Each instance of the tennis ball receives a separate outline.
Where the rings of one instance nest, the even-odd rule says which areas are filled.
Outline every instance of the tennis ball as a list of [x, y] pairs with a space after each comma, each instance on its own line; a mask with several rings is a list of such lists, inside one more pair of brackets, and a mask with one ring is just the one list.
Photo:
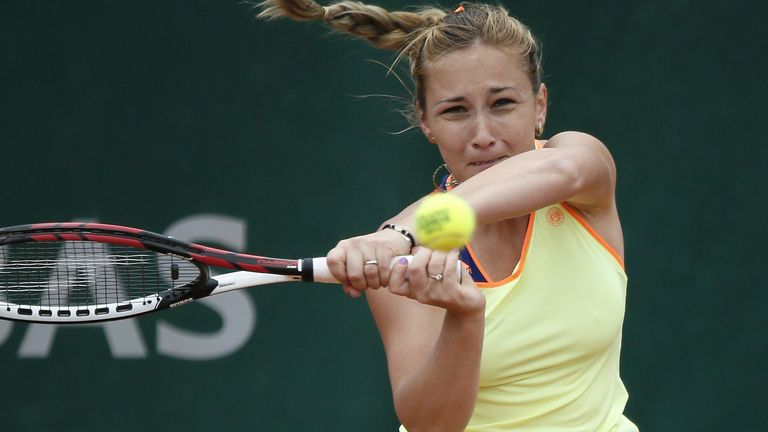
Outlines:
[[476, 226], [476, 219], [473, 209], [460, 197], [452, 193], [436, 193], [427, 197], [419, 206], [415, 214], [415, 230], [416, 236], [420, 243], [431, 249], [446, 251], [461, 247], [470, 240]]

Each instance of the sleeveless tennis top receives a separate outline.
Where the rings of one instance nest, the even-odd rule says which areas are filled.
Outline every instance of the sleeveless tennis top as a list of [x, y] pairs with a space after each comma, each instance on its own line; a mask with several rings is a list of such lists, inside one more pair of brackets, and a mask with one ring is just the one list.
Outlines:
[[[588, 226], [577, 210], [564, 203], [541, 209], [530, 215], [521, 259], [513, 274], [501, 281], [477, 282], [487, 299], [484, 343], [480, 371], [480, 386], [475, 410], [466, 430], [476, 432], [527, 431], [635, 431], [637, 429], [622, 416], [628, 395], [619, 376], [619, 359], [627, 279], [620, 256]], [[467, 252], [473, 256], [470, 245]]]
[[470, 432], [502, 432], [506, 431], [545, 432], [631, 432], [639, 430], [622, 415], [628, 395], [618, 373], [627, 278], [620, 255], [594, 231], [576, 209], [564, 202], [540, 209], [529, 215], [528, 226], [519, 263], [511, 275], [500, 281], [492, 281], [475, 257], [470, 244], [462, 253], [462, 258], [486, 298], [485, 332], [480, 371], [480, 385], [475, 409], [466, 430]]

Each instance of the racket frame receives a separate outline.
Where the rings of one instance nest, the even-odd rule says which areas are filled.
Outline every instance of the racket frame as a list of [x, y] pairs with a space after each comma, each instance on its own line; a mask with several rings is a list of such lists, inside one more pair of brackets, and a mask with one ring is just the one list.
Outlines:
[[[80, 241], [112, 244], [147, 250], [185, 260], [195, 265], [200, 273], [193, 281], [148, 295], [119, 302], [93, 305], [55, 306], [25, 305], [0, 301], [0, 318], [27, 322], [50, 323], [73, 323], [98, 322], [137, 316], [158, 310], [176, 307], [204, 297], [250, 286], [282, 282], [315, 280], [314, 270], [317, 259], [290, 260], [235, 253], [179, 240], [172, 237], [134, 228], [100, 223], [65, 222], [61, 223], [44, 223], [0, 228], [0, 246], [23, 243]], [[209, 266], [220, 267], [239, 271], [211, 277]], [[324, 264], [318, 263], [321, 281], [328, 282], [334, 281]]]
[[[0, 246], [22, 243], [75, 241], [104, 243], [148, 250], [192, 263], [199, 271], [199, 276], [189, 283], [120, 302], [89, 305], [44, 306], [12, 303], [0, 300], [0, 318], [26, 322], [64, 324], [77, 324], [130, 318], [148, 313], [189, 303], [200, 298], [254, 286], [286, 282], [306, 282], [339, 283], [330, 272], [325, 258], [283, 259], [237, 253], [183, 241], [175, 238], [135, 228], [99, 223], [64, 222], [60, 223], [43, 223], [0, 228]], [[233, 272], [212, 276], [208, 266], [236, 270]], [[463, 275], [461, 263], [457, 261], [457, 278], [460, 284]], [[393, 263], [403, 257], [394, 257]], [[410, 261], [413, 256], [404, 256]]]

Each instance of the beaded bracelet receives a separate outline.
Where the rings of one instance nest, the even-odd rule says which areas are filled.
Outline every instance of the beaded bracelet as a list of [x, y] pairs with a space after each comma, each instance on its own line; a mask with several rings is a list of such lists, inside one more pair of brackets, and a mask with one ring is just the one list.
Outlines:
[[401, 234], [410, 244], [412, 250], [416, 245], [416, 241], [413, 235], [407, 229], [402, 226], [393, 224], [387, 224], [381, 229], [391, 229]]

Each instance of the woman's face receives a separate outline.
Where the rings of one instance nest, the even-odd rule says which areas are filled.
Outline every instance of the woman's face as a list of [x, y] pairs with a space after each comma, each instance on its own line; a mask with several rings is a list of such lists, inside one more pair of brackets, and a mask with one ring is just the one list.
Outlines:
[[422, 130], [431, 141], [437, 144], [444, 160], [457, 180], [463, 181], [503, 160], [533, 148], [536, 125], [545, 123], [547, 92], [543, 84], [538, 93], [534, 93], [528, 74], [524, 70], [520, 55], [509, 49], [499, 48], [480, 44], [455, 51], [427, 65], [425, 72], [425, 105], [419, 109]]

